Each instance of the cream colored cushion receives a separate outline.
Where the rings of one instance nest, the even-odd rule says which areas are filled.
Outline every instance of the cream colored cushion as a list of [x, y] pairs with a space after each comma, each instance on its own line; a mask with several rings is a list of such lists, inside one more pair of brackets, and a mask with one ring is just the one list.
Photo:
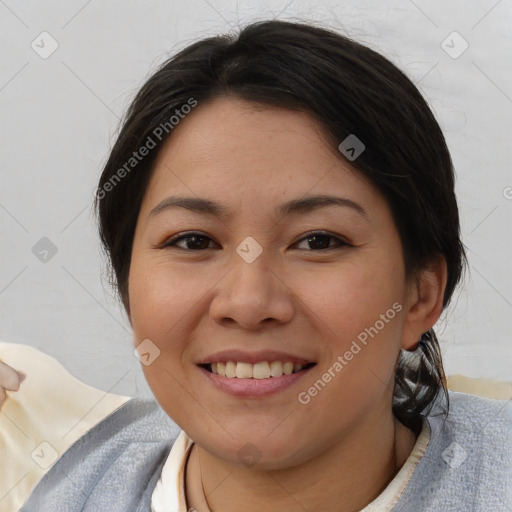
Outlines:
[[473, 378], [460, 375], [454, 375], [447, 378], [447, 385], [449, 390], [480, 396], [486, 398], [506, 400], [508, 399], [512, 399], [512, 382], [503, 381], [481, 378]]
[[38, 482], [68, 447], [88, 430], [127, 401], [130, 397], [112, 394], [85, 384], [71, 375], [56, 359], [28, 345], [0, 342], [0, 359], [3, 363], [0, 368], [0, 512], [17, 512]]

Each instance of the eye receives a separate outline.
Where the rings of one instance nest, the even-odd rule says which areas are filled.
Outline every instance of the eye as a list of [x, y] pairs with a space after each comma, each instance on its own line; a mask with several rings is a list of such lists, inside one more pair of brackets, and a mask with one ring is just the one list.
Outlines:
[[[308, 233], [306, 237], [302, 238], [297, 244], [300, 242], [305, 241], [310, 245], [310, 249], [313, 249], [317, 251], [335, 249], [344, 246], [349, 246], [349, 244], [340, 238], [324, 232], [317, 231]], [[335, 245], [333, 246], [330, 245], [330, 240], [335, 240]]]
[[[209, 249], [209, 241], [214, 241], [209, 237], [201, 233], [197, 232], [190, 232], [185, 234], [175, 236], [169, 239], [160, 246], [163, 247], [171, 247], [175, 246], [181, 249], [190, 250], [196, 251], [199, 250]], [[185, 246], [185, 247], [178, 245], [178, 243], [183, 241]]]

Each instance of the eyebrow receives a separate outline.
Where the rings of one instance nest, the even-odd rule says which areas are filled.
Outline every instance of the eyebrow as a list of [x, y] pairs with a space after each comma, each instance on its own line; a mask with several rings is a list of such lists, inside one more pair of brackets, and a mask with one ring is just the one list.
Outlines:
[[[314, 195], [301, 198], [294, 199], [282, 204], [277, 210], [278, 215], [282, 217], [290, 215], [310, 212], [328, 206], [336, 206], [350, 208], [369, 221], [369, 216], [365, 209], [358, 203], [348, 198], [328, 195]], [[177, 208], [183, 208], [198, 213], [223, 218], [230, 218], [234, 216], [234, 212], [228, 208], [213, 201], [204, 198], [194, 197], [170, 196], [165, 199], [150, 211], [149, 218], [153, 217], [167, 210]]]

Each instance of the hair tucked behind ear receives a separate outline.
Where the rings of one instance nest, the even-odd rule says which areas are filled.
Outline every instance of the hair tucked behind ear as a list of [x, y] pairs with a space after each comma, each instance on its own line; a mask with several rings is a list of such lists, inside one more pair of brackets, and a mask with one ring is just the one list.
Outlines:
[[[199, 105], [218, 96], [231, 96], [254, 102], [308, 113], [318, 121], [331, 141], [333, 152], [345, 159], [337, 147], [350, 135], [355, 135], [366, 147], [355, 160], [346, 163], [366, 177], [380, 190], [390, 206], [401, 240], [407, 278], [426, 266], [433, 257], [440, 255], [446, 259], [448, 273], [443, 303], [446, 308], [460, 278], [466, 258], [460, 236], [459, 215], [454, 189], [454, 173], [450, 155], [440, 128], [425, 100], [412, 82], [391, 62], [373, 50], [333, 31], [305, 24], [272, 20], [249, 24], [237, 34], [212, 37], [195, 42], [164, 63], [146, 82], [133, 100], [100, 179], [96, 201], [102, 242], [111, 263], [114, 282], [129, 315], [128, 280], [134, 231], [141, 204], [158, 151], [172, 132], [156, 141], [154, 134], [192, 97]], [[403, 354], [397, 367], [393, 411], [402, 424], [416, 429], [438, 395], [447, 395], [440, 350], [433, 330], [426, 335], [422, 354]], [[136, 168], [120, 180], [119, 174], [137, 149], [152, 137], [155, 143], [151, 153], [138, 163]]]

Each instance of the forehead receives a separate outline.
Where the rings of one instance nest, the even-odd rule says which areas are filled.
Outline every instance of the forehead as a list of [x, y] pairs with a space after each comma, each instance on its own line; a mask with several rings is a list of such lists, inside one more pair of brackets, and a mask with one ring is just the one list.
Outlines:
[[[159, 154], [159, 161], [180, 161], [182, 155], [188, 160], [204, 162], [213, 161], [232, 161], [239, 158], [245, 164], [254, 164], [272, 162], [292, 163], [299, 156], [314, 156], [317, 161], [321, 154], [329, 151], [329, 146], [326, 141], [327, 133], [313, 117], [306, 113], [259, 104], [231, 97], [220, 97], [197, 106], [172, 132]], [[294, 148], [294, 152], [289, 154], [286, 150]]]
[[218, 98], [197, 107], [173, 129], [172, 133], [159, 152], [144, 201], [148, 214], [149, 203], [153, 206], [172, 193], [210, 197], [223, 198], [223, 203], [242, 206], [246, 197], [258, 201], [262, 206], [273, 202], [282, 202], [309, 194], [328, 194], [334, 192], [365, 202], [374, 201], [379, 194], [368, 179], [349, 165], [328, 140], [329, 136], [314, 118], [309, 114], [257, 104], [234, 98]]

